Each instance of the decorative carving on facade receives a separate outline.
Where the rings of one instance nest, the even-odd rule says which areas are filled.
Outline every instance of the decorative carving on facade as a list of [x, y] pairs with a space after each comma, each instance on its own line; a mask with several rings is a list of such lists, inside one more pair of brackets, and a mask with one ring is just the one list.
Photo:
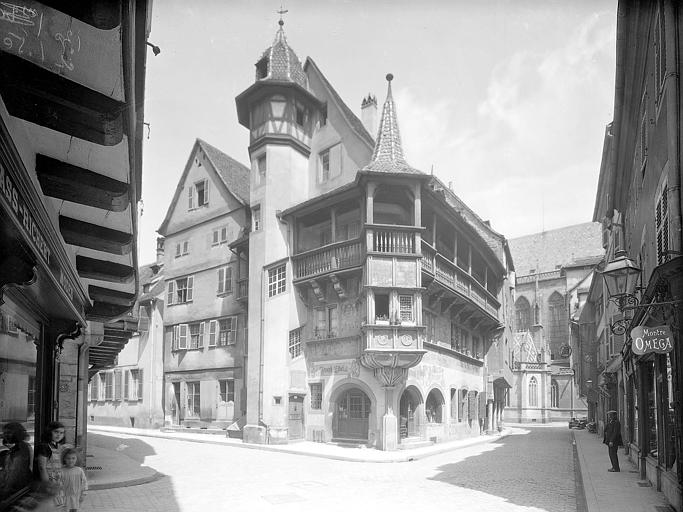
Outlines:
[[374, 375], [381, 384], [386, 387], [394, 387], [406, 381], [408, 370], [407, 368], [396, 368], [382, 367], [374, 369]]
[[314, 293], [319, 302], [325, 302], [325, 296], [324, 291], [320, 285], [316, 280], [311, 280], [311, 286]]
[[402, 345], [407, 347], [415, 345], [415, 338], [410, 334], [402, 334], [404, 335], [400, 335], [399, 339]]
[[344, 287], [335, 274], [330, 274], [330, 280], [332, 283], [335, 291], [340, 299], [345, 299], [346, 297], [346, 293]]

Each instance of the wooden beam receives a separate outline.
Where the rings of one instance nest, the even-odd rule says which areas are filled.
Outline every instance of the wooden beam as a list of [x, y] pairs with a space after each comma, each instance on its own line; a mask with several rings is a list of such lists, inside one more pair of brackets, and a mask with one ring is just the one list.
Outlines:
[[43, 193], [48, 196], [88, 206], [116, 212], [123, 212], [130, 204], [128, 184], [71, 164], [60, 161], [44, 155], [38, 154], [36, 158], [36, 170]]
[[66, 243], [69, 244], [92, 249], [113, 254], [122, 255], [130, 253], [133, 243], [133, 234], [110, 229], [94, 224], [81, 221], [69, 217], [61, 216], [59, 218], [60, 231]]
[[113, 146], [121, 142], [123, 138], [124, 115], [125, 105], [104, 95], [40, 67], [11, 54], [0, 52], [0, 93], [10, 114], [21, 119], [103, 146]]
[[130, 307], [135, 303], [136, 297], [136, 293], [128, 293], [101, 287], [90, 285], [88, 288], [88, 292], [91, 299], [96, 302], [100, 302], [115, 305]]
[[132, 306], [125, 306], [108, 303], [98, 302], [96, 301], [86, 316], [87, 320], [96, 320], [100, 321], [125, 315], [131, 310]]
[[121, 24], [121, 2], [113, 2], [109, 0], [91, 0], [87, 2], [75, 2], [72, 0], [43, 0], [41, 3], [72, 17], [76, 18], [98, 29], [105, 30], [111, 30]]
[[119, 283], [128, 283], [134, 278], [135, 270], [133, 267], [102, 260], [76, 255], [76, 266], [79, 276], [83, 278]]

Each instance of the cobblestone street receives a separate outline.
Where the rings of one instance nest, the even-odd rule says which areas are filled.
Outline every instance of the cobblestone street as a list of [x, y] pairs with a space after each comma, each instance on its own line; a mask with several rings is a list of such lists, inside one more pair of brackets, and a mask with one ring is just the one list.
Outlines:
[[471, 511], [536, 511], [563, 512], [576, 510], [574, 464], [570, 431], [565, 427], [540, 426], [513, 429], [513, 434], [497, 442], [473, 446], [407, 463], [355, 463], [225, 446], [220, 446], [154, 438], [129, 438], [111, 435], [124, 444], [135, 445], [136, 453], [146, 453], [143, 463], [166, 475], [157, 481], [137, 486], [91, 491], [83, 508], [83, 512], [102, 511], [123, 512], [134, 511], [195, 512], [213, 510], [319, 510], [325, 508], [330, 511], [399, 510], [415, 510], [425, 506], [447, 510], [467, 509]]

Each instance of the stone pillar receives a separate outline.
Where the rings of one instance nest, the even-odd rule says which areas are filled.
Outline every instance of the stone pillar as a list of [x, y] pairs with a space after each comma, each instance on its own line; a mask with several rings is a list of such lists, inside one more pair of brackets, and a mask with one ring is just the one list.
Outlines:
[[397, 418], [394, 412], [393, 402], [394, 398], [394, 386], [388, 386], [384, 387], [385, 393], [385, 413], [382, 418], [381, 442], [383, 450], [388, 451], [395, 451], [398, 447], [398, 425]]
[[487, 433], [491, 433], [495, 428], [493, 414], [494, 416], [494, 400], [490, 399], [487, 402], [487, 422], [486, 429]]

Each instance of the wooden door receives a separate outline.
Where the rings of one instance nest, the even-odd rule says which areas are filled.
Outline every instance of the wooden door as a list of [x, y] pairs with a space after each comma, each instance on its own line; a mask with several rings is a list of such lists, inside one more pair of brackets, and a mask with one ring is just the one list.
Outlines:
[[353, 389], [343, 394], [337, 402], [336, 417], [336, 427], [335, 437], [341, 438], [366, 440], [368, 436], [369, 417], [371, 406], [370, 400], [365, 393], [357, 389]]
[[288, 439], [303, 439], [303, 395], [289, 395], [288, 414]]

